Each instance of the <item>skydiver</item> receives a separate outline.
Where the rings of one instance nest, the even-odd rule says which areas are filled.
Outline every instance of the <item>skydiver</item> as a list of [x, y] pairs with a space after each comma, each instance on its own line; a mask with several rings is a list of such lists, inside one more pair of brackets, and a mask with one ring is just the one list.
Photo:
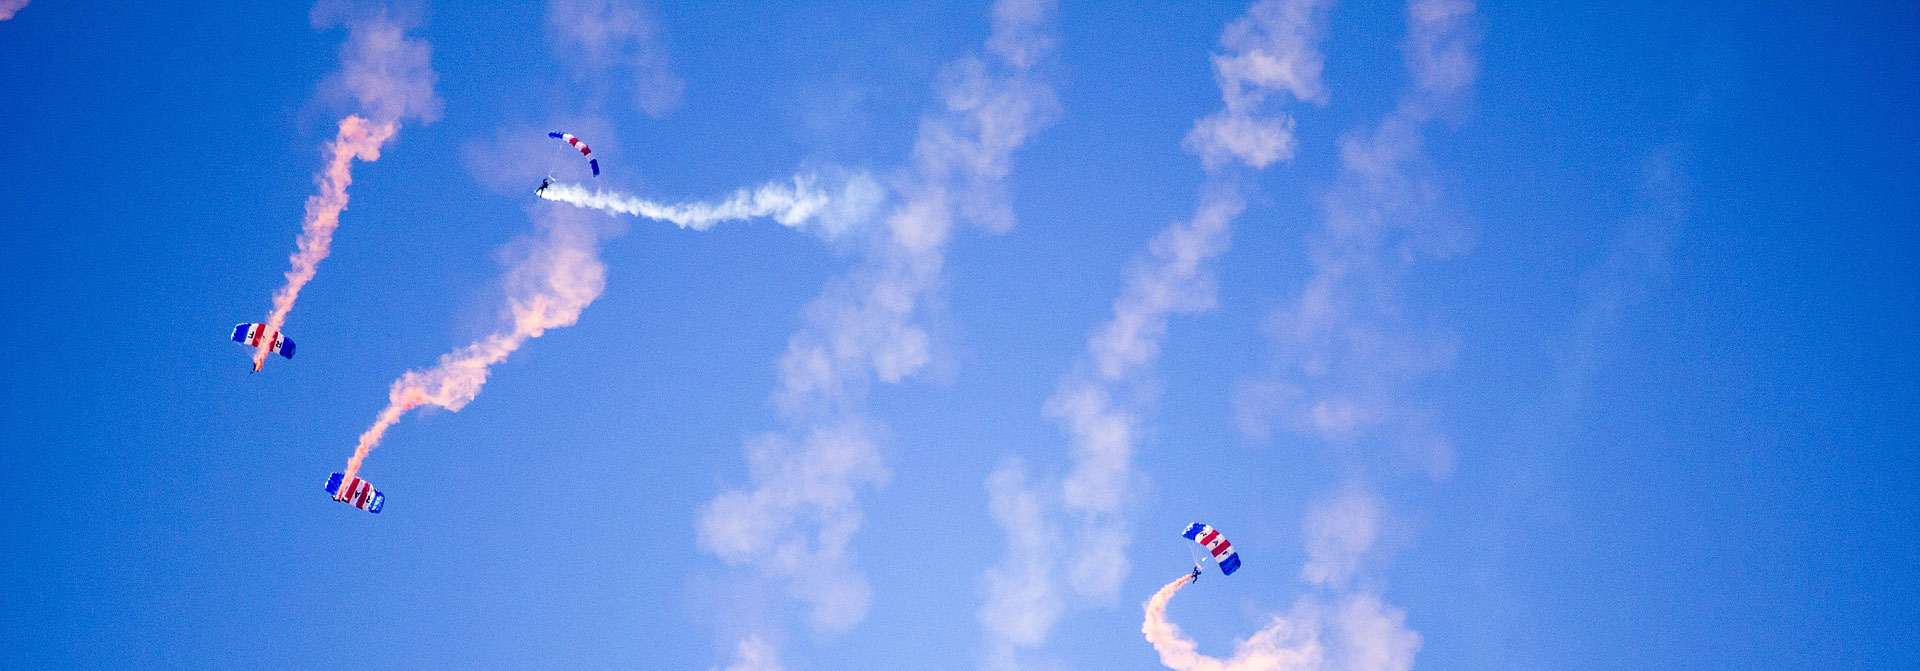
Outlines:
[[536, 195], [542, 194], [547, 187], [551, 185], [551, 177], [547, 178], [543, 178], [542, 183], [536, 190]]
[[1195, 564], [1190, 577], [1189, 583], [1196, 583], [1202, 572], [1200, 564]]

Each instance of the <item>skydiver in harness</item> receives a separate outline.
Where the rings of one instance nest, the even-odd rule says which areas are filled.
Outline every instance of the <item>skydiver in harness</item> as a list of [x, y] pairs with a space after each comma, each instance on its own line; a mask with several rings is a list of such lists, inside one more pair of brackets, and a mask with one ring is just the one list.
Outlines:
[[1199, 564], [1195, 564], [1190, 577], [1189, 584], [1196, 583], [1202, 572], [1201, 566]]
[[548, 188], [552, 182], [551, 176], [546, 178], [543, 178], [542, 183], [536, 190], [536, 195], [542, 194], [546, 188]]

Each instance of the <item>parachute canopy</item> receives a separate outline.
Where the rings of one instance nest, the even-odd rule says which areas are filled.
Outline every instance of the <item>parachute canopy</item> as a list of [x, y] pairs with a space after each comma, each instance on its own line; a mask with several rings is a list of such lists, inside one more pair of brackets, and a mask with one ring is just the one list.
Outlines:
[[1240, 566], [1240, 559], [1230, 543], [1215, 529], [1207, 525], [1196, 522], [1189, 526], [1182, 535], [1205, 547], [1210, 553], [1224, 575], [1232, 575]]
[[250, 347], [260, 347], [263, 341], [267, 344], [268, 351], [278, 353], [285, 358], [290, 359], [294, 357], [295, 343], [281, 334], [277, 329], [269, 331], [265, 324], [255, 323], [242, 323], [235, 326], [231, 337], [233, 341], [242, 343]]
[[571, 134], [559, 132], [549, 132], [549, 138], [562, 139], [578, 150], [584, 156], [589, 157], [589, 162], [594, 176], [600, 176], [600, 171], [597, 160], [591, 157], [591, 151], [588, 145], [575, 136]]
[[383, 494], [372, 487], [370, 483], [357, 477], [346, 480], [343, 473], [336, 472], [330, 475], [326, 485], [326, 491], [334, 496], [335, 500], [353, 505], [370, 513], [378, 514], [382, 509], [384, 501]]

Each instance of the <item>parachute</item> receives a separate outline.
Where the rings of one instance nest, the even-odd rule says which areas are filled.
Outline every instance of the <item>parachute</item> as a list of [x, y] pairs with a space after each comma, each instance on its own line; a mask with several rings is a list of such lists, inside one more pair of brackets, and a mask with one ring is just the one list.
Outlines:
[[372, 487], [370, 483], [357, 477], [345, 481], [343, 488], [344, 473], [331, 473], [326, 485], [326, 491], [334, 496], [334, 500], [353, 505], [370, 513], [378, 514], [382, 509], [384, 501], [383, 494]]
[[1237, 552], [1218, 530], [1204, 524], [1196, 522], [1189, 526], [1182, 535], [1205, 547], [1210, 552], [1223, 575], [1231, 575], [1241, 566]]
[[268, 351], [278, 353], [285, 358], [293, 359], [296, 343], [284, 337], [277, 329], [269, 332], [265, 324], [255, 323], [244, 323], [236, 325], [231, 336], [232, 340], [253, 347], [260, 347], [263, 340], [267, 343]]
[[558, 132], [549, 132], [549, 138], [562, 139], [578, 150], [584, 156], [589, 157], [589, 162], [594, 176], [600, 176], [600, 170], [596, 159], [591, 158], [591, 151], [587, 144], [571, 134]]

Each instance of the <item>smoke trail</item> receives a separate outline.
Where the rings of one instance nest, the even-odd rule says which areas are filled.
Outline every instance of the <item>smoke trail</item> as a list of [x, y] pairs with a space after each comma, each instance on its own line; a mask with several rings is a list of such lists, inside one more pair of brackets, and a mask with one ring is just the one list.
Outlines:
[[[571, 326], [604, 289], [605, 268], [598, 255], [599, 236], [588, 219], [572, 210], [553, 210], [540, 221], [546, 235], [534, 244], [533, 251], [513, 266], [508, 275], [509, 307], [513, 326], [444, 355], [432, 369], [409, 371], [391, 385], [388, 406], [378, 414], [375, 422], [361, 436], [345, 473], [352, 478], [369, 453], [408, 410], [427, 404], [457, 412], [477, 396], [493, 365], [506, 358], [529, 339], [540, 337], [547, 329]], [[588, 191], [579, 185], [553, 184], [541, 192], [542, 198], [612, 213], [630, 214], [674, 223], [684, 228], [703, 231], [718, 222], [768, 216], [795, 228], [819, 219], [831, 219], [848, 206], [847, 200], [866, 197], [866, 189], [878, 187], [862, 174], [849, 179], [842, 199], [816, 189], [813, 176], [796, 177], [791, 187], [776, 183], [737, 191], [732, 198], [717, 204], [702, 203], [663, 205], [620, 194]]]
[[1270, 625], [1250, 638], [1237, 642], [1235, 656], [1224, 660], [1199, 653], [1196, 641], [1186, 637], [1177, 625], [1166, 620], [1166, 610], [1171, 597], [1191, 581], [1191, 576], [1182, 576], [1159, 589], [1144, 605], [1145, 615], [1141, 630], [1147, 640], [1159, 654], [1162, 664], [1177, 671], [1303, 671], [1322, 668], [1325, 655], [1318, 640], [1317, 627], [1309, 619], [1305, 627], [1283, 618], [1276, 617]]
[[435, 368], [408, 371], [391, 385], [388, 405], [378, 415], [373, 425], [363, 432], [345, 471], [346, 477], [353, 477], [370, 451], [377, 446], [387, 430], [409, 410], [426, 404], [457, 411], [475, 398], [488, 378], [490, 366], [504, 359], [531, 338], [541, 337], [547, 329], [570, 326], [576, 323], [582, 311], [601, 294], [605, 285], [605, 268], [598, 255], [599, 235], [585, 218], [562, 211], [552, 211], [539, 222], [545, 233], [509, 271], [507, 280], [510, 327], [442, 356]]
[[0, 21], [11, 20], [18, 11], [24, 8], [29, 4], [30, 0], [0, 0]]
[[[320, 86], [331, 97], [351, 97], [365, 114], [352, 114], [341, 120], [335, 139], [327, 145], [328, 163], [315, 178], [319, 192], [308, 198], [296, 252], [290, 258], [292, 267], [285, 275], [287, 283], [274, 293], [273, 307], [265, 321], [268, 334], [280, 330], [305, 284], [314, 278], [319, 263], [329, 255], [332, 238], [348, 200], [347, 188], [352, 182], [352, 160], [378, 161], [380, 148], [397, 134], [401, 118], [415, 118], [430, 122], [439, 118], [441, 102], [431, 90], [437, 77], [430, 67], [430, 47], [422, 40], [406, 38], [406, 25], [384, 11], [362, 11], [345, 3], [324, 1], [315, 6], [311, 17], [314, 27], [324, 29], [344, 20], [349, 30], [348, 40], [341, 46], [342, 67]], [[263, 338], [254, 355], [254, 368], [258, 371], [269, 354], [270, 340]]]
[[632, 215], [672, 223], [682, 228], [705, 230], [720, 222], [768, 216], [786, 226], [796, 227], [819, 214], [828, 206], [830, 199], [826, 193], [815, 188], [816, 177], [810, 175], [795, 176], [790, 186], [777, 182], [770, 182], [755, 189], [740, 189], [725, 201], [713, 203], [664, 204], [616, 192], [590, 191], [577, 184], [554, 183], [539, 192], [541, 198], [610, 213]]
[[1248, 638], [1236, 641], [1233, 656], [1223, 660], [1200, 653], [1196, 642], [1185, 636], [1179, 627], [1165, 618], [1170, 598], [1190, 581], [1187, 575], [1164, 586], [1142, 606], [1145, 612], [1141, 632], [1156, 650], [1163, 665], [1176, 671], [1408, 671], [1421, 644], [1421, 637], [1406, 628], [1404, 612], [1384, 605], [1377, 596], [1367, 593], [1352, 595], [1333, 606], [1308, 597], [1299, 600], [1287, 614], [1273, 616], [1266, 626]]
[[[327, 145], [328, 160], [326, 166], [316, 177], [318, 192], [307, 199], [302, 230], [297, 242], [297, 250], [290, 258], [292, 267], [285, 275], [287, 283], [274, 293], [272, 310], [265, 321], [269, 334], [282, 327], [302, 288], [315, 276], [318, 264], [328, 256], [333, 235], [339, 224], [339, 215], [348, 203], [347, 187], [352, 183], [351, 166], [353, 159], [369, 162], [378, 160], [380, 147], [398, 131], [395, 123], [375, 124], [356, 114], [340, 121], [336, 138]], [[255, 370], [259, 369], [269, 353], [270, 340], [263, 338], [254, 355]]]

